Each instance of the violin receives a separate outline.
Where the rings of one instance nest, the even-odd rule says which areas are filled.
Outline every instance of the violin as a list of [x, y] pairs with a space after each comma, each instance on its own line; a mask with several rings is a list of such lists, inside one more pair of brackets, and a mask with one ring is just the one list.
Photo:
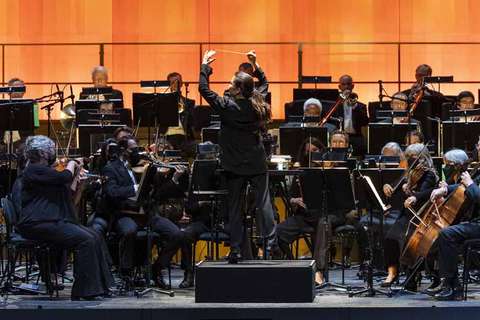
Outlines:
[[411, 194], [411, 189], [415, 188], [418, 182], [423, 176], [430, 168], [430, 167], [423, 164], [423, 163], [419, 162], [416, 166], [416, 167], [411, 170], [410, 170], [407, 182], [406, 189], [406, 194], [409, 195]]

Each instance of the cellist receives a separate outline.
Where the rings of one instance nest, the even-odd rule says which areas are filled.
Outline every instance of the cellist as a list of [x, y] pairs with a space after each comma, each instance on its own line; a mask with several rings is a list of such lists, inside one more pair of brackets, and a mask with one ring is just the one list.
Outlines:
[[[408, 228], [410, 220], [414, 217], [411, 211], [406, 209], [411, 206], [416, 210], [422, 206], [429, 198], [429, 196], [439, 180], [438, 175], [434, 168], [432, 159], [428, 151], [423, 144], [417, 143], [409, 146], [406, 150], [405, 155], [407, 159], [407, 182], [402, 185], [402, 191], [405, 195], [405, 202], [395, 223], [388, 231], [386, 235], [385, 254], [385, 262], [389, 273], [382, 287], [388, 287], [398, 280], [398, 275], [399, 259], [404, 247], [415, 228]], [[391, 197], [395, 191], [395, 187], [387, 183], [382, 189], [387, 197]], [[416, 291], [416, 282], [413, 276], [411, 281], [405, 285], [405, 289], [412, 291]]]
[[[446, 227], [441, 230], [437, 239], [439, 272], [441, 280], [440, 284], [436, 287], [425, 291], [438, 300], [452, 300], [462, 297], [463, 293], [463, 288], [459, 281], [458, 268], [458, 249], [465, 240], [480, 237], [480, 219], [478, 216], [474, 217], [472, 210], [470, 213], [470, 221], [455, 225]], [[480, 180], [480, 176], [474, 179], [470, 175], [466, 170], [461, 174], [459, 183], [450, 185], [443, 183], [431, 193], [430, 201], [434, 202], [450, 193], [455, 191], [462, 184], [465, 188], [464, 195], [476, 204], [480, 204], [480, 188], [478, 184]], [[465, 153], [460, 150], [454, 151], [459, 154], [463, 152], [463, 160], [467, 157]]]

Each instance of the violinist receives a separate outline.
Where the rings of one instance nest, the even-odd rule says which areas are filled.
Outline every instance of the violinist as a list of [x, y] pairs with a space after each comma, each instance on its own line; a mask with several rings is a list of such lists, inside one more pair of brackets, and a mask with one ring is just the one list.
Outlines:
[[[135, 196], [139, 186], [139, 182], [132, 169], [140, 162], [139, 146], [135, 137], [131, 136], [124, 136], [118, 141], [119, 153], [119, 158], [105, 166], [103, 172], [108, 179], [104, 187], [107, 208], [114, 219], [112, 224], [113, 230], [119, 234], [120, 242], [120, 271], [123, 276], [130, 276], [133, 268], [136, 235], [140, 227], [146, 227], [149, 218], [153, 226], [153, 231], [159, 234], [166, 242], [162, 249], [157, 262], [158, 268], [153, 269], [154, 273], [159, 275], [154, 277], [156, 284], [163, 289], [170, 289], [161, 276], [161, 269], [166, 267], [173, 256], [181, 246], [182, 234], [179, 228], [167, 219], [159, 215], [154, 204], [147, 207], [142, 204], [148, 200], [140, 198], [138, 202], [128, 199]], [[184, 174], [185, 170], [182, 166], [178, 166], [172, 178], [163, 185], [159, 193], [166, 195], [178, 189], [179, 185], [178, 179]], [[128, 215], [124, 209], [138, 207], [147, 214]]]
[[458, 256], [463, 242], [469, 239], [480, 237], [480, 218], [478, 215], [478, 206], [480, 203], [480, 189], [478, 185], [480, 181], [480, 176], [472, 180], [470, 174], [461, 167], [469, 160], [467, 154], [461, 150], [455, 149], [445, 153], [445, 159], [454, 165], [447, 170], [451, 172], [460, 167], [460, 177], [452, 184], [441, 182], [438, 188], [431, 193], [431, 201], [434, 202], [452, 193], [462, 184], [465, 188], [464, 195], [474, 203], [470, 211], [470, 221], [455, 225], [446, 227], [441, 230], [437, 239], [438, 253], [438, 264], [441, 281], [439, 285], [426, 291], [430, 295], [439, 300], [453, 300], [462, 297], [463, 292], [463, 288], [459, 280], [458, 265]]
[[[221, 97], [210, 89], [209, 78], [213, 69], [209, 66], [214, 60], [215, 51], [207, 51], [202, 62], [199, 83], [199, 91], [206, 100], [219, 114], [221, 118], [220, 144], [221, 150], [220, 158], [221, 164], [226, 172], [226, 178], [229, 195], [229, 215], [231, 252], [229, 256], [229, 263], [237, 263], [242, 259], [241, 248], [244, 241], [242, 228], [243, 214], [243, 199], [248, 181], [252, 184], [253, 190], [260, 215], [263, 216], [263, 235], [266, 240], [267, 249], [265, 253], [266, 258], [270, 258], [276, 247], [276, 238], [273, 209], [270, 199], [268, 176], [265, 150], [260, 136], [267, 131], [267, 124], [271, 119], [270, 105], [265, 102], [266, 88], [255, 90], [253, 78], [245, 72], [239, 71], [232, 77], [228, 97]], [[249, 56], [255, 63], [255, 68], [260, 69], [253, 52]]]
[[399, 168], [406, 168], [407, 164], [407, 161], [403, 152], [399, 144], [395, 142], [389, 142], [382, 148], [381, 153], [382, 155], [387, 156], [398, 156], [399, 158]]
[[[366, 105], [357, 101], [350, 101], [350, 99], [346, 99], [335, 112], [335, 116], [343, 118], [343, 129], [349, 136], [350, 143], [352, 146], [354, 156], [362, 156], [366, 154], [367, 148], [366, 140], [361, 131], [361, 128], [367, 126], [369, 122], [366, 110]], [[339, 85], [338, 85], [340, 92], [347, 96], [353, 91], [355, 85], [354, 85], [352, 77], [348, 75], [344, 75], [339, 78]]]
[[[404, 93], [398, 92], [394, 94], [391, 102], [391, 106], [392, 110], [397, 111], [406, 111], [408, 107], [407, 97]], [[399, 117], [401, 118], [393, 118], [393, 122], [394, 124], [403, 123], [408, 123], [408, 117], [403, 117], [405, 118]], [[422, 124], [419, 120], [411, 118], [410, 120], [412, 125], [419, 126]], [[392, 123], [392, 118], [388, 118], [381, 121], [378, 122], [380, 123]]]
[[72, 300], [101, 300], [103, 296], [111, 296], [114, 281], [109, 269], [102, 246], [101, 241], [93, 230], [79, 225], [70, 186], [76, 172], [82, 165], [82, 159], [71, 159], [64, 171], [57, 171], [49, 168], [55, 161], [55, 146], [52, 140], [44, 136], [38, 135], [27, 138], [25, 152], [28, 163], [22, 177], [21, 211], [18, 223], [19, 232], [25, 238], [47, 242], [57, 248], [73, 251], [74, 261], [74, 283], [72, 289]]
[[[438, 175], [433, 167], [433, 161], [428, 151], [424, 145], [418, 143], [409, 146], [405, 153], [407, 160], [406, 181], [403, 179], [394, 186], [386, 183], [383, 187], [384, 194], [390, 198], [393, 194], [401, 185], [402, 191], [405, 195], [405, 201], [401, 211], [394, 225], [390, 227], [386, 235], [385, 258], [385, 262], [388, 269], [388, 277], [382, 285], [382, 287], [390, 287], [398, 278], [399, 258], [411, 234], [415, 231], [415, 227], [409, 227], [409, 223], [413, 216], [410, 210], [406, 209], [412, 206], [414, 210], [418, 210], [429, 198], [431, 192], [435, 187], [439, 179]], [[416, 291], [417, 282], [413, 276], [411, 281], [405, 285], [406, 290]]]

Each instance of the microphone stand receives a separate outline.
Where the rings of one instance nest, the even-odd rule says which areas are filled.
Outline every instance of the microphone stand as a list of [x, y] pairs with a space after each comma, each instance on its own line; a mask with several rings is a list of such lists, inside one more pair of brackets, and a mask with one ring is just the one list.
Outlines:
[[379, 88], [379, 94], [380, 108], [383, 108], [383, 96], [384, 98], [383, 91], [383, 84], [382, 80], [378, 80]]
[[[189, 83], [185, 81], [185, 100], [183, 114], [183, 119], [182, 124], [185, 134], [185, 157], [188, 162], [188, 137], [189, 129], [188, 125], [189, 115], [187, 106], [188, 102], [188, 95], [189, 91], [188, 89]], [[180, 94], [180, 98], [181, 100], [181, 96]]]

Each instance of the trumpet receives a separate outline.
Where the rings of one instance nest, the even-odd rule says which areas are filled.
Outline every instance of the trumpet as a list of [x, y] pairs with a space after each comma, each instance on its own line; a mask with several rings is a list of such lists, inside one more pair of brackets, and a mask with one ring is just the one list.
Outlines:
[[358, 95], [356, 93], [348, 91], [344, 91], [344, 92], [339, 94], [339, 95], [348, 105], [352, 105], [356, 104], [358, 99]]
[[182, 98], [180, 98], [178, 104], [178, 113], [182, 113], [185, 109], [185, 104]]

